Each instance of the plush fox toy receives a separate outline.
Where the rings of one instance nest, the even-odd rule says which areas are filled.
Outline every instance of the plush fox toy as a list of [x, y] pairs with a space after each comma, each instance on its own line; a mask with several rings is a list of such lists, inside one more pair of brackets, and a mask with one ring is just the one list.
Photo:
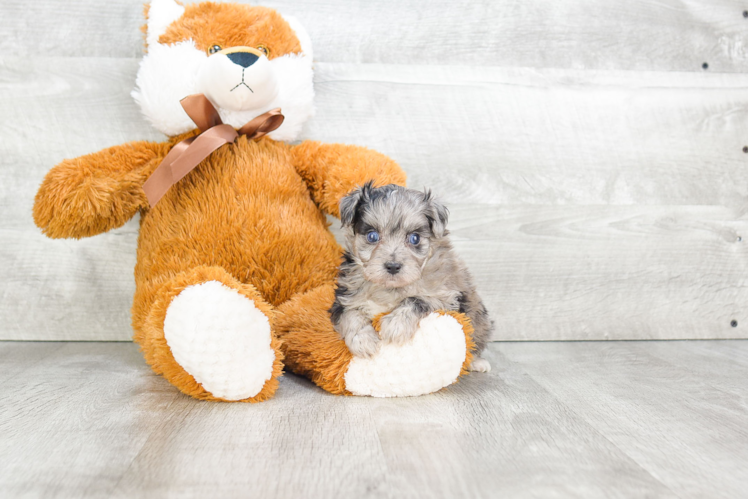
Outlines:
[[183, 392], [199, 399], [258, 402], [274, 395], [283, 367], [311, 378], [317, 385], [335, 394], [404, 396], [430, 393], [454, 382], [471, 362], [470, 323], [460, 314], [434, 314], [424, 319], [410, 346], [384, 346], [374, 358], [354, 358], [332, 328], [329, 311], [333, 302], [336, 273], [342, 253], [327, 225], [325, 214], [339, 215], [338, 202], [350, 191], [372, 179], [377, 185], [405, 183], [405, 174], [391, 158], [361, 147], [305, 141], [291, 146], [313, 111], [312, 55], [309, 37], [297, 21], [264, 7], [212, 2], [184, 5], [171, 0], [154, 0], [146, 9], [146, 51], [132, 95], [149, 121], [171, 139], [164, 142], [133, 142], [62, 162], [47, 174], [37, 194], [33, 213], [36, 224], [51, 238], [85, 238], [121, 226], [139, 212], [141, 217], [135, 273], [136, 289], [132, 311], [134, 337], [152, 368]]

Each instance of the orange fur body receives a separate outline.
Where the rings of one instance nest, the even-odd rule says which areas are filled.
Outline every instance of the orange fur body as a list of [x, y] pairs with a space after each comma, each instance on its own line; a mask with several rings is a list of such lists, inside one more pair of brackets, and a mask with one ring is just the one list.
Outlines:
[[[348, 353], [342, 341], [329, 344], [314, 338], [290, 337], [314, 325], [327, 334], [332, 330], [327, 312], [332, 302], [320, 290], [331, 293], [342, 251], [329, 230], [324, 212], [336, 215], [338, 202], [348, 191], [372, 178], [380, 184], [405, 183], [405, 174], [390, 158], [362, 147], [306, 142], [294, 147], [265, 138], [252, 142], [243, 137], [215, 152], [176, 185], [171, 188], [155, 207], [149, 208], [141, 186], [172, 146], [190, 133], [164, 143], [131, 143], [61, 163], [48, 173], [36, 197], [34, 219], [50, 238], [88, 237], [122, 225], [138, 211], [142, 214], [135, 273], [136, 289], [132, 311], [134, 339], [139, 343], [150, 366], [184, 392], [200, 399], [214, 399], [172, 357], [163, 335], [163, 320], [170, 300], [187, 286], [213, 280], [218, 281], [255, 301], [263, 312], [274, 318], [278, 306], [284, 311], [272, 348], [277, 352], [273, 378], [251, 402], [270, 398], [278, 385], [275, 379], [282, 371], [283, 343], [296, 347], [290, 355], [289, 368], [309, 377], [331, 392], [343, 393], [327, 383], [331, 368], [343, 366]], [[300, 363], [296, 354], [302, 351], [327, 359], [322, 365]], [[309, 308], [298, 318], [292, 317], [293, 305], [302, 300]], [[301, 349], [297, 344], [312, 342]]]

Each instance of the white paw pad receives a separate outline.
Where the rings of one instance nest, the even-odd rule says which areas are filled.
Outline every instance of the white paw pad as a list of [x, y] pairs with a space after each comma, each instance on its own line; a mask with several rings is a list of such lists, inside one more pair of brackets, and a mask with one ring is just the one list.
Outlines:
[[459, 322], [451, 316], [432, 313], [421, 321], [412, 341], [402, 346], [391, 344], [383, 344], [378, 353], [369, 359], [353, 357], [345, 377], [346, 389], [355, 395], [366, 395], [379, 397], [416, 396], [434, 392], [455, 382], [461, 371], [466, 355], [466, 344], [464, 332]]
[[472, 361], [469, 370], [473, 372], [490, 372], [491, 368], [490, 362], [483, 358], [475, 357]]
[[271, 330], [268, 317], [256, 307], [253, 301], [217, 281], [211, 281], [185, 288], [169, 305], [164, 323], [164, 335], [176, 361], [208, 391], [214, 396], [229, 400], [240, 400], [255, 396], [271, 377], [275, 353], [271, 347]]

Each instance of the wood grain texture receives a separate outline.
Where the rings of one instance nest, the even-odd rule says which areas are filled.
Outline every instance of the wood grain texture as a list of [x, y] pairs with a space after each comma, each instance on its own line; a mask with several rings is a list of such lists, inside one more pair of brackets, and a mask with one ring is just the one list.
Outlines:
[[704, 338], [748, 338], [745, 304], [748, 300], [748, 247], [737, 235], [748, 234], [748, 221], [742, 212], [718, 207], [605, 206], [591, 207], [491, 207], [472, 205], [454, 207], [451, 228], [456, 249], [468, 264], [496, 324], [495, 340], [585, 340]]
[[[747, 402], [743, 396], [746, 389], [746, 380], [745, 373], [748, 369], [748, 357], [743, 344], [737, 344], [729, 342], [685, 342], [677, 347], [677, 356], [673, 356], [673, 351], [669, 343], [653, 343], [647, 350], [648, 355], [658, 358], [662, 361], [678, 367], [687, 371], [692, 375], [707, 380], [709, 385], [724, 392], [732, 394], [745, 406]], [[710, 363], [701, 362], [704, 358], [712, 359]]]
[[[299, 377], [285, 376], [274, 400], [258, 405], [207, 403], [184, 397], [141, 363], [135, 345], [119, 343], [67, 343], [53, 356], [0, 387], [0, 398], [8, 403], [0, 408], [0, 493], [4, 496], [83, 497], [458, 497], [527, 496], [670, 497], [673, 493], [524, 373], [519, 365], [508, 363], [492, 349], [488, 356], [496, 368], [493, 373], [472, 375], [451, 388], [426, 397], [397, 399], [350, 398], [330, 396]], [[0, 348], [18, 352], [19, 343], [3, 343]]]
[[744, 206], [748, 189], [744, 180], [746, 128], [748, 121], [748, 74], [714, 75], [676, 73], [611, 72], [430, 66], [397, 66], [318, 64], [315, 68], [318, 112], [307, 128], [307, 136], [327, 141], [358, 142], [382, 151], [400, 162], [408, 173], [410, 186], [431, 186], [449, 202], [470, 202], [496, 204], [663, 204]]
[[[458, 249], [468, 263], [497, 322], [499, 339], [726, 338], [745, 337], [745, 247], [737, 238], [745, 237], [748, 188], [743, 175], [747, 92], [744, 75], [719, 75], [473, 68], [418, 67], [317, 64], [317, 115], [306, 127], [304, 138], [369, 145], [388, 154], [404, 165], [413, 187], [431, 186], [452, 208], [451, 225]], [[0, 263], [6, 272], [0, 305], [1, 339], [125, 340], [131, 336], [129, 314], [138, 220], [108, 234], [79, 241], [52, 241], [43, 237], [30, 219], [33, 196], [45, 173], [58, 161], [131, 140], [163, 138], [145, 123], [128, 94], [139, 62], [135, 59], [41, 58], [30, 60], [6, 59], [0, 84], [0, 219]], [[739, 328], [728, 326], [736, 318]]]
[[[150, 372], [134, 345], [119, 343], [54, 343], [50, 344], [2, 343], [0, 349], [18, 359], [29, 362], [29, 368], [3, 381], [0, 411], [0, 494], [4, 497], [107, 497], [144, 444], [164, 420], [178, 413], [188, 399], [182, 398], [161, 378]], [[49, 345], [59, 348], [39, 362], [29, 344], [42, 351]], [[7, 363], [0, 358], [0, 373], [5, 373]]]
[[[734, 0], [678, 0], [611, 2], [584, 0], [561, 2], [551, 0], [478, 2], [441, 0], [428, 2], [388, 0], [375, 2], [339, 0], [306, 1], [282, 0], [261, 3], [298, 17], [310, 32], [315, 48], [316, 60], [321, 62], [504, 66], [673, 71], [699, 71], [705, 61], [712, 72], [744, 72], [748, 67], [746, 19], [742, 15], [745, 6]], [[101, 57], [138, 57], [143, 47], [139, 27], [143, 24], [141, 0], [117, 0], [107, 2], [106, 8], [94, 0], [24, 2], [20, 0], [6, 0], [0, 6], [0, 52], [7, 54]]]
[[9, 380], [27, 370], [32, 369], [40, 362], [64, 347], [65, 344], [55, 342], [41, 343], [17, 342], [19, 343], [4, 343], [0, 344], [0, 384], [4, 383]]
[[[541, 386], [559, 398], [599, 432], [680, 497], [744, 497], [748, 492], [748, 432], [745, 426], [747, 406], [748, 385], [742, 383], [724, 391], [724, 380], [745, 381], [748, 374], [748, 344], [744, 342], [721, 343], [717, 342], [697, 343], [680, 342], [676, 343], [632, 343], [620, 344], [596, 343], [496, 344], [497, 348], [510, 361], [518, 364]], [[724, 476], [716, 490], [712, 482], [712, 471], [716, 466]], [[723, 355], [715, 355], [714, 350], [721, 351]], [[725, 361], [727, 351], [731, 360]]]
[[124, 142], [141, 139], [162, 140], [163, 136], [151, 128], [142, 117], [129, 95], [137, 68], [138, 60], [90, 59], [57, 59], [56, 64], [44, 59], [14, 60], [0, 65], [0, 192], [0, 264], [6, 278], [0, 288], [2, 296], [0, 339], [126, 340], [131, 337], [130, 308], [134, 291], [133, 275], [138, 226], [137, 219], [107, 234], [82, 240], [51, 240], [43, 236], [33, 222], [31, 214], [35, 193], [46, 172], [60, 161]]
[[[258, 405], [199, 402], [182, 395], [143, 364], [135, 346], [128, 343], [0, 343], [0, 377], [15, 369], [18, 362], [27, 362], [28, 369], [0, 384], [0, 493], [4, 497], [352, 497], [356, 498], [409, 497], [741, 497], [748, 494], [748, 479], [742, 471], [748, 463], [747, 398], [748, 357], [747, 341], [681, 341], [677, 342], [543, 343], [493, 343], [486, 354], [494, 369], [489, 374], [471, 374], [457, 384], [435, 394], [415, 398], [385, 399], [331, 396], [295, 375], [284, 376], [275, 399]], [[729, 393], [720, 387], [731, 377], [736, 383]]]

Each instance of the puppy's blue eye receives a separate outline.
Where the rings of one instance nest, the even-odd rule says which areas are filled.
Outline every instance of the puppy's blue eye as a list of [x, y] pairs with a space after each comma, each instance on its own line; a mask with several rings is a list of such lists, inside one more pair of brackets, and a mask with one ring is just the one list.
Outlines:
[[418, 245], [420, 241], [420, 235], [416, 233], [412, 233], [408, 236], [408, 240], [411, 245]]
[[371, 231], [369, 232], [368, 232], [366, 237], [368, 242], [371, 243], [375, 243], [379, 241], [380, 237], [379, 238], [379, 233], [376, 231]]

